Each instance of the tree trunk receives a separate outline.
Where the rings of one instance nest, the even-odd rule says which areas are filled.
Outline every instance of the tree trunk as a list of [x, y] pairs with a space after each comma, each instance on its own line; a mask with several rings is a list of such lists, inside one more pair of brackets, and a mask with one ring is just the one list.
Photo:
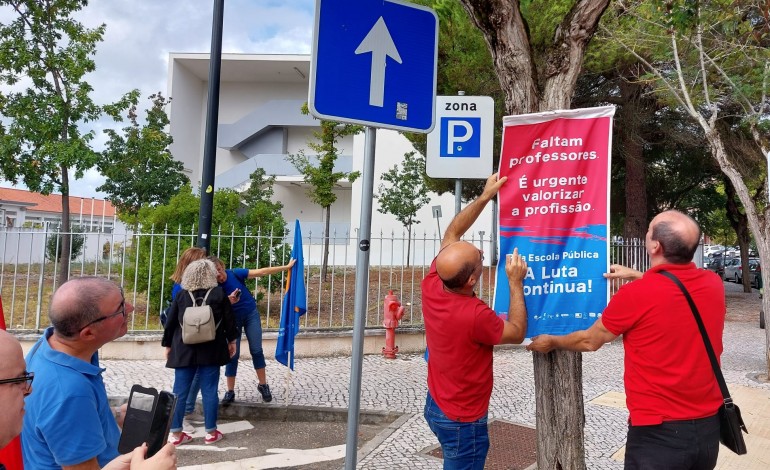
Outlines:
[[582, 389], [582, 353], [563, 351], [554, 351], [547, 354], [533, 354], [536, 397], [537, 459], [538, 469], [544, 470], [571, 469], [585, 468], [584, 435], [584, 407]]
[[61, 165], [61, 176], [62, 180], [61, 189], [62, 193], [61, 197], [62, 201], [62, 221], [60, 230], [61, 236], [61, 248], [59, 260], [59, 269], [57, 282], [57, 286], [59, 286], [68, 280], [70, 263], [71, 229], [69, 199], [68, 168], [66, 165]]
[[326, 206], [324, 209], [325, 224], [324, 235], [324, 247], [322, 263], [321, 272], [320, 274], [321, 280], [325, 282], [327, 279], [328, 255], [329, 255], [329, 243], [330, 237], [329, 233], [330, 229], [330, 206]]
[[408, 241], [407, 250], [406, 263], [406, 267], [409, 268], [410, 266], [410, 260], [411, 240], [411, 223], [408, 227]]
[[625, 163], [625, 218], [623, 232], [624, 240], [644, 239], [647, 231], [648, 213], [646, 187], [646, 169], [642, 134], [642, 120], [639, 115], [642, 86], [638, 83], [627, 80], [620, 80], [620, 94], [624, 102], [618, 116], [618, 122], [624, 123], [619, 127], [619, 152]]
[[728, 178], [724, 177], [726, 200], [726, 210], [727, 218], [736, 235], [740, 251], [740, 257], [742, 265], [742, 281], [744, 288], [744, 292], [751, 293], [751, 283], [746, 281], [751, 277], [748, 268], [748, 249], [750, 241], [750, 236], [748, 226], [747, 216], [740, 211], [739, 203], [736, 200], [736, 192], [735, 188]]
[[[502, 89], [506, 94], [506, 110], [510, 115], [569, 108], [588, 43], [595, 32], [600, 19], [610, 0], [580, 0], [575, 2], [555, 31], [553, 41], [545, 55], [543, 70], [538, 70], [533, 59], [528, 27], [521, 14], [518, 0], [460, 0], [473, 22], [481, 31], [489, 47]], [[582, 394], [582, 357], [580, 353], [556, 351], [545, 355], [534, 354], [535, 382], [537, 401], [538, 466], [539, 470], [562, 469], [585, 470], [583, 429], [584, 421]]]
[[[740, 174], [728, 159], [724, 144], [719, 134], [714, 127], [694, 110], [690, 109], [690, 114], [704, 130], [713, 157], [718, 163], [722, 171], [732, 184], [739, 199], [743, 205], [750, 230], [755, 236], [760, 262], [763, 267], [762, 272], [763, 286], [767, 285], [768, 277], [767, 273], [770, 266], [770, 227], [768, 223], [768, 216], [770, 212], [770, 206], [765, 206], [760, 216], [759, 209], [752, 199], [747, 187]], [[765, 350], [766, 360], [766, 380], [770, 380], [770, 327], [765, 327], [766, 339]], [[770, 295], [763, 295], [763, 312], [770, 312]]]

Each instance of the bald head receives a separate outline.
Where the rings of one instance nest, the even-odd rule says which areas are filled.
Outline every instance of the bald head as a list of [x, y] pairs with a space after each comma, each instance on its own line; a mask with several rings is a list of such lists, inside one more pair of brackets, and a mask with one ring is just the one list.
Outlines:
[[23, 355], [21, 346], [18, 340], [11, 334], [4, 330], [0, 330], [0, 355], [3, 359], [0, 363], [0, 379], [11, 378], [9, 374], [18, 371], [14, 370], [16, 359], [20, 359], [23, 364]]
[[669, 210], [658, 215], [650, 222], [650, 239], [659, 243], [662, 249], [662, 254], [667, 262], [675, 264], [685, 264], [691, 262], [700, 240], [701, 232], [697, 222], [689, 216], [679, 211]]
[[67, 339], [76, 336], [80, 328], [98, 318], [102, 315], [100, 308], [105, 299], [114, 293], [119, 292], [119, 287], [111, 281], [101, 277], [81, 277], [71, 279], [63, 284], [56, 290], [51, 299], [49, 314], [49, 318], [57, 335]]
[[[24, 412], [24, 400], [25, 392], [23, 383], [13, 383], [9, 384], [0, 384], [0, 402], [4, 411], [0, 414], [0, 448], [3, 447], [21, 432]], [[0, 379], [8, 379], [22, 377], [25, 371], [25, 363], [20, 343], [10, 334], [4, 330], [0, 330], [0, 367]]]
[[480, 250], [470, 243], [463, 241], [458, 241], [448, 245], [440, 252], [436, 258], [436, 265], [437, 273], [447, 288], [454, 289], [459, 289], [463, 287], [481, 264], [482, 254]]

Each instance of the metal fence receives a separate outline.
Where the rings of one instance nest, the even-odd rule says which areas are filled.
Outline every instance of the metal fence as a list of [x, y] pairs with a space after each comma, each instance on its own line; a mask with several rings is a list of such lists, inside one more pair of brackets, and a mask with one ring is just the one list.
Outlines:
[[[126, 299], [136, 307], [128, 323], [131, 332], [160, 331], [159, 315], [169, 301], [172, 282], [169, 278], [182, 251], [195, 244], [197, 229], [139, 228], [124, 233], [97, 231], [75, 231], [71, 235], [83, 241], [73, 244], [69, 277], [93, 275], [107, 277], [124, 287]], [[16, 330], [40, 330], [48, 325], [47, 309], [51, 294], [56, 288], [57, 257], [60, 235], [58, 228], [47, 226], [41, 229], [0, 229], [0, 293], [7, 326]], [[440, 246], [440, 238], [435, 234], [378, 233], [373, 229], [370, 247], [369, 283], [366, 298], [366, 327], [376, 327], [382, 324], [382, 299], [392, 289], [406, 309], [402, 325], [422, 327], [420, 284]], [[327, 278], [321, 279], [324, 240], [321, 235], [303, 232], [303, 251], [308, 310], [302, 321], [303, 329], [349, 329], [353, 327], [357, 244], [355, 234], [330, 234]], [[279, 264], [281, 259], [288, 259], [293, 233], [273, 234], [247, 228], [228, 227], [219, 229], [212, 235], [211, 253], [219, 257], [229, 267], [259, 268]], [[277, 329], [280, 321], [281, 301], [280, 287], [284, 282], [284, 273], [249, 282], [248, 286], [257, 298], [265, 329]], [[610, 251], [611, 261], [644, 270], [648, 267], [643, 241], [612, 240]], [[495, 267], [486, 265], [477, 290], [478, 296], [491, 304], [495, 283]], [[492, 248], [491, 239], [475, 234], [465, 238], [487, 252]], [[255, 252], [265, 246], [272, 247], [269, 263], [260, 266]]]

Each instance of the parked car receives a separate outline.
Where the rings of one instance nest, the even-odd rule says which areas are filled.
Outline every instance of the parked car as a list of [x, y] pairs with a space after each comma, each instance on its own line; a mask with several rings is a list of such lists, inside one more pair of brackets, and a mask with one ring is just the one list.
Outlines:
[[[761, 267], [759, 259], [753, 258], [749, 258], [749, 270], [750, 274], [749, 278], [751, 287], [759, 289], [761, 282]], [[742, 267], [738, 272], [739, 278], [743, 279], [742, 278]]]
[[713, 257], [709, 263], [706, 268], [713, 271], [722, 278], [724, 273], [724, 257]]
[[[727, 259], [725, 266], [723, 276], [725, 280], [733, 281], [737, 283], [742, 283], [743, 279], [742, 265], [739, 257], [735, 259]], [[759, 276], [761, 276], [761, 272], [760, 263], [758, 258], [749, 258], [748, 263], [750, 274], [749, 278], [752, 287], [759, 287]]]
[[737, 270], [741, 268], [741, 258], [726, 258], [724, 262], [722, 276], [724, 280], [740, 282], [740, 278], [737, 274]]

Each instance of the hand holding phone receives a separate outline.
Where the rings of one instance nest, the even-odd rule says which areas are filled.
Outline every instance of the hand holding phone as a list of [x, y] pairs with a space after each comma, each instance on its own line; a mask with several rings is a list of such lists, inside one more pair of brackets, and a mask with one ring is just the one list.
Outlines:
[[234, 296], [236, 301], [240, 299], [241, 295], [241, 289], [237, 288], [236, 288], [233, 293]]

